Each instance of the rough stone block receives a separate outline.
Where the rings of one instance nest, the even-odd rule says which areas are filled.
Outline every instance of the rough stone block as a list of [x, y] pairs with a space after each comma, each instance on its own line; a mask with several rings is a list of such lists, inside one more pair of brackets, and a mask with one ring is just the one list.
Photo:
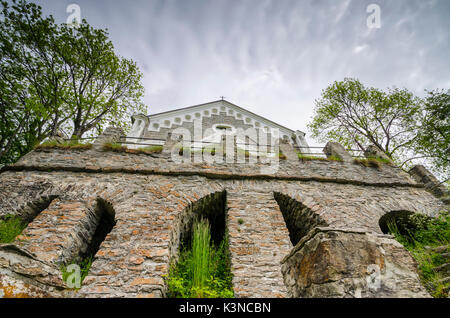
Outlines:
[[316, 228], [309, 236], [304, 238], [283, 261], [282, 271], [290, 296], [297, 297], [352, 297], [356, 298], [365, 297], [375, 298], [380, 297], [430, 297], [428, 293], [420, 283], [414, 259], [399, 243], [390, 238], [371, 234], [360, 231], [326, 228]]
[[342, 145], [336, 142], [328, 142], [322, 151], [326, 154], [327, 158], [332, 157], [336, 157], [342, 160], [343, 161], [348, 162], [352, 161], [352, 157], [351, 156], [345, 149]]
[[450, 204], [450, 198], [448, 198], [449, 192], [444, 185], [440, 183], [438, 179], [429, 171], [422, 165], [416, 165], [410, 169], [408, 173], [418, 182], [423, 183], [429, 191], [438, 197], [446, 197], [446, 202]]
[[377, 158], [385, 160], [391, 163], [393, 163], [392, 159], [388, 156], [380, 149], [377, 146], [373, 145], [369, 145], [364, 152], [364, 156], [367, 158]]

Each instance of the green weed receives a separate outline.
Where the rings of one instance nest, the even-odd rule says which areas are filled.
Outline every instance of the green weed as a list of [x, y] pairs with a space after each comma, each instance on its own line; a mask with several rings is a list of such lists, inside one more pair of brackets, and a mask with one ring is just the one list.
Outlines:
[[[448, 290], [450, 287], [450, 283], [443, 282], [443, 276], [434, 269], [448, 261], [439, 253], [435, 252], [432, 248], [449, 245], [450, 241], [450, 215], [448, 211], [439, 213], [441, 214], [436, 218], [431, 218], [418, 214], [414, 214], [403, 220], [391, 220], [387, 222], [389, 232], [408, 250], [418, 263], [418, 267], [421, 280], [423, 284], [434, 297], [448, 297]], [[450, 248], [447, 248], [447, 252], [450, 252]]]
[[63, 265], [60, 266], [62, 276], [62, 280], [67, 283], [68, 278], [74, 273], [70, 271], [67, 271], [67, 267], [72, 264], [77, 264], [80, 268], [80, 278], [81, 284], [85, 278], [88, 274], [91, 266], [94, 260], [95, 259], [91, 256], [84, 259], [79, 262], [70, 262], [69, 264]]
[[202, 220], [194, 224], [192, 241], [190, 248], [183, 248], [177, 264], [171, 266], [167, 283], [168, 283], [169, 297], [176, 298], [228, 298], [233, 297], [232, 282], [232, 278], [228, 248], [228, 242], [226, 235], [220, 244], [216, 246], [211, 242], [210, 227], [207, 220]]
[[91, 143], [81, 143], [80, 141], [76, 140], [56, 141], [58, 140], [50, 140], [42, 143], [36, 146], [35, 149], [80, 149], [85, 150], [93, 148]]
[[24, 230], [27, 225], [27, 223], [23, 221], [19, 216], [8, 215], [0, 219], [0, 243], [9, 243], [13, 242], [16, 237]]

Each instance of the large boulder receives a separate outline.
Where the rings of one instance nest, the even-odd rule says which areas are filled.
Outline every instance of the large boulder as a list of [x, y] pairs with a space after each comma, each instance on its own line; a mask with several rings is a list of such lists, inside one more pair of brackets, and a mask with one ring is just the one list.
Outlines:
[[416, 269], [416, 264], [413, 258], [399, 243], [388, 236], [363, 231], [326, 228], [316, 228], [296, 245], [292, 252], [282, 262], [282, 269], [284, 280], [291, 297], [371, 297], [431, 297], [421, 284]]

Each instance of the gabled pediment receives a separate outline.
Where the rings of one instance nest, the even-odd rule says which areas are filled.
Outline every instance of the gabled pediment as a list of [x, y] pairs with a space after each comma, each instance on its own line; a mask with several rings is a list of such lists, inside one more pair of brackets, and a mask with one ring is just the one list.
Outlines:
[[[146, 116], [140, 115], [133, 116], [133, 126], [128, 136], [152, 139], [155, 143], [162, 144], [169, 133], [180, 127], [185, 128], [193, 132], [194, 126], [201, 122], [200, 126], [203, 131], [208, 130], [212, 130], [220, 135], [224, 132], [235, 132], [241, 129], [246, 131], [253, 130], [266, 133], [273, 137], [286, 139], [298, 146], [308, 146], [304, 138], [305, 134], [298, 130], [295, 131], [272, 121], [225, 100], [218, 100], [212, 102], [186, 107], [159, 113]], [[207, 138], [217, 139], [217, 136], [211, 136], [210, 133], [205, 133], [200, 140]]]
[[[290, 136], [296, 133], [295, 131], [245, 109], [225, 100], [219, 100], [211, 102], [182, 108], [150, 115], [148, 117], [150, 121], [148, 129], [150, 131], [158, 131], [162, 128], [170, 128], [179, 126], [186, 122], [193, 122], [193, 120], [198, 119], [210, 118], [215, 115], [219, 116], [225, 114], [230, 117], [234, 117], [236, 121], [242, 121], [246, 127], [251, 126], [257, 129], [262, 129], [269, 132], [274, 129], [278, 129], [282, 135]], [[299, 130], [297, 133], [301, 133]]]

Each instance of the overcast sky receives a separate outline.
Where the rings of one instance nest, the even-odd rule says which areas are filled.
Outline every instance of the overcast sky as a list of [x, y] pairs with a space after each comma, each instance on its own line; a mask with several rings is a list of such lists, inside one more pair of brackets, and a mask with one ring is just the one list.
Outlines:
[[[143, 1], [95, 0], [78, 1], [48, 0], [36, 0], [43, 8], [45, 14], [52, 14], [58, 22], [65, 22], [69, 15], [66, 11], [68, 4], [75, 3], [81, 7], [81, 17], [97, 28], [109, 28], [110, 37], [118, 54], [136, 61], [144, 75], [143, 84], [146, 91], [144, 101], [148, 107], [149, 114], [217, 100], [222, 95], [229, 101], [295, 130], [299, 129], [309, 134], [306, 125], [313, 114], [314, 100], [320, 97], [321, 91], [334, 81], [355, 76], [365, 84], [383, 89], [394, 86], [405, 87], [423, 97], [425, 89], [450, 88], [450, 0], [397, 0], [393, 1], [335, 0], [150, 0]], [[368, 28], [366, 8], [371, 2], [380, 6], [381, 28]], [[315, 143], [307, 137], [311, 145]]]

